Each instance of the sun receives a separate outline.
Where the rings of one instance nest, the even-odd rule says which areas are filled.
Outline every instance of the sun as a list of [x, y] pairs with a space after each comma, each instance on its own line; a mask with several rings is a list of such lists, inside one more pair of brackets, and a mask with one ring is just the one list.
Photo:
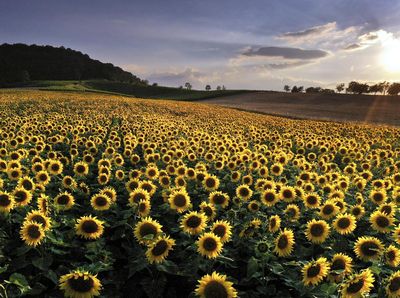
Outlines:
[[381, 61], [386, 71], [393, 73], [400, 73], [400, 41], [398, 40], [394, 40], [384, 45], [384, 49], [381, 56]]

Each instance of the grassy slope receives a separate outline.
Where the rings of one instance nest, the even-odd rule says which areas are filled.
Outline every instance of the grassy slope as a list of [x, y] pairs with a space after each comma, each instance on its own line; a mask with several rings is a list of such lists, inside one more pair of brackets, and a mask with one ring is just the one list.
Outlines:
[[33, 88], [41, 90], [64, 91], [81, 91], [98, 92], [116, 94], [125, 95], [143, 98], [165, 99], [186, 100], [198, 100], [208, 98], [212, 98], [221, 96], [237, 94], [250, 91], [246, 90], [224, 90], [219, 91], [215, 90], [211, 91], [193, 90], [189, 90], [176, 88], [156, 86], [146, 86], [134, 85], [126, 83], [115, 82], [103, 80], [89, 80], [87, 81], [35, 81], [10, 85], [11, 88]]

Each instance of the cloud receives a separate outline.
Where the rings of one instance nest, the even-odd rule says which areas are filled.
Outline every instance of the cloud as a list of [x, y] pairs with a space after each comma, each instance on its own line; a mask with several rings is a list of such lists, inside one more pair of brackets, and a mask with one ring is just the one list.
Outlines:
[[312, 27], [309, 28], [301, 31], [293, 32], [287, 32], [279, 36], [279, 38], [285, 39], [312, 38], [318, 37], [324, 34], [325, 33], [332, 31], [336, 29], [336, 22], [331, 22], [326, 24]]
[[273, 63], [267, 64], [267, 67], [273, 69], [280, 70], [289, 68], [293, 68], [301, 66], [312, 63], [314, 61], [298, 61], [296, 62], [289, 62], [277, 63]]
[[183, 71], [175, 70], [162, 72], [158, 72], [150, 74], [147, 79], [152, 82], [156, 82], [162, 85], [173, 86], [177, 86], [184, 85], [186, 81], [192, 83], [190, 84], [203, 85], [204, 79], [207, 75], [193, 68], [187, 68]]
[[302, 60], [317, 59], [325, 57], [329, 55], [329, 53], [325, 51], [321, 50], [306, 50], [298, 48], [284, 47], [262, 47], [256, 50], [252, 49], [246, 51], [241, 55], [251, 56], [280, 57], [286, 59], [298, 59]]
[[354, 44], [351, 44], [345, 47], [344, 50], [356, 50], [362, 48], [363, 48], [363, 46], [357, 43], [352, 43]]

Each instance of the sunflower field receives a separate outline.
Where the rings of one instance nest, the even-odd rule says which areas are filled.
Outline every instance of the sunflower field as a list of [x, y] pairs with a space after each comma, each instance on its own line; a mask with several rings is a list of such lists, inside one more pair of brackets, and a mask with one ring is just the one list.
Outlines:
[[31, 91], [1, 91], [0, 96], [0, 297], [203, 297], [400, 297], [400, 227], [398, 207], [400, 203], [400, 129], [393, 127], [287, 119], [239, 111], [215, 106], [183, 102], [126, 98], [111, 95]]

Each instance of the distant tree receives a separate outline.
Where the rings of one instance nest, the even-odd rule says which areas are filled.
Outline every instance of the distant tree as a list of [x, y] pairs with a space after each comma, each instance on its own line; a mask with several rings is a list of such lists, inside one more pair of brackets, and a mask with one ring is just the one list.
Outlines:
[[211, 90], [211, 86], [207, 84], [205, 87], [206, 92], [207, 91], [210, 91]]
[[359, 94], [368, 93], [369, 89], [369, 85], [364, 83], [360, 83], [355, 81], [349, 82], [347, 90], [352, 93], [357, 94]]
[[192, 85], [188, 82], [185, 83], [185, 87], [187, 90], [191, 90], [192, 89]]
[[146, 79], [147, 80], [143, 80], [143, 84], [147, 86], [149, 85], [149, 81]]
[[218, 85], [216, 88], [216, 90], [220, 91], [221, 90], [221, 86]]
[[290, 92], [291, 89], [289, 85], [285, 85], [284, 87], [284, 91], [289, 92]]
[[369, 87], [368, 93], [374, 93], [375, 96], [377, 92], [378, 92], [382, 93], [383, 91], [383, 84], [382, 86], [379, 82], [379, 84], [375, 84], [370, 86]]
[[386, 95], [386, 94], [390, 86], [390, 83], [386, 81], [379, 83], [380, 87], [382, 91], [380, 92], [384, 95]]
[[293, 86], [291, 90], [292, 93], [298, 93], [298, 89], [297, 86]]
[[321, 92], [322, 88], [320, 87], [309, 87], [305, 89], [305, 92], [308, 93], [317, 93]]
[[388, 89], [387, 92], [390, 95], [398, 95], [400, 92], [400, 83], [392, 83]]
[[303, 92], [304, 88], [304, 86], [300, 86], [297, 88], [297, 92], [299, 92], [299, 93]]
[[155, 82], [151, 85], [154, 87], [157, 87], [158, 85], [159, 84]]
[[222, 90], [226, 90], [226, 88], [224, 84], [222, 87]]
[[336, 91], [337, 89], [338, 93], [341, 93], [345, 88], [345, 84], [343, 83], [338, 84], [336, 87]]
[[322, 88], [320, 92], [324, 94], [334, 94], [335, 92], [335, 90], [327, 88], [323, 89]]
[[181, 85], [177, 88], [179, 89], [183, 89], [183, 86]]

